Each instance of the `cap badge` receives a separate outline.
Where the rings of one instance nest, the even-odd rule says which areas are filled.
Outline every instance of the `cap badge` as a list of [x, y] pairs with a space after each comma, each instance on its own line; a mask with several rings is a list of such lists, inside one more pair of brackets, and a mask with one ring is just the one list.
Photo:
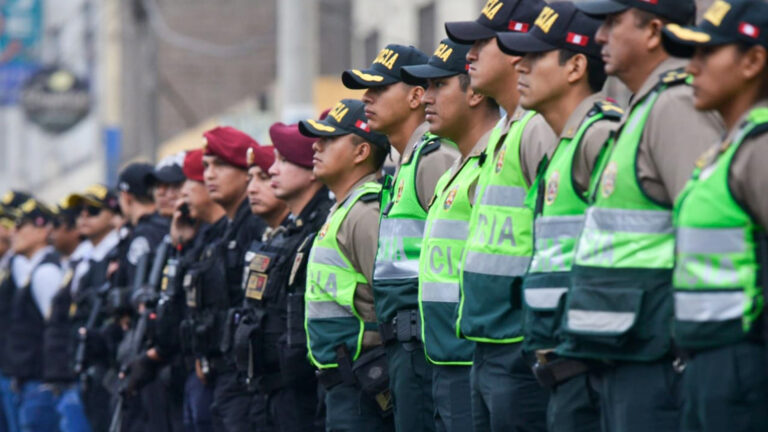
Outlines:
[[721, 0], [716, 0], [712, 5], [704, 14], [703, 18], [711, 23], [717, 27], [721, 25], [722, 21], [727, 14], [731, 10], [731, 5], [725, 1]]
[[361, 120], [357, 120], [355, 126], [359, 129], [363, 130], [365, 132], [370, 133], [371, 130], [369, 126], [366, 122], [364, 122]]
[[335, 128], [316, 121], [312, 119], [308, 119], [307, 122], [308, 123], [317, 130], [321, 131], [322, 132], [333, 132], [337, 129]]
[[373, 62], [373, 64], [381, 64], [388, 69], [392, 70], [399, 56], [399, 54], [394, 51], [387, 48], [381, 50], [376, 58]]
[[246, 157], [247, 165], [249, 165], [250, 166], [254, 164], [255, 160], [255, 156], [254, 149], [251, 147], [247, 148]]
[[444, 63], [447, 63], [449, 59], [453, 52], [452, 48], [448, 47], [448, 45], [441, 43], [436, 50], [433, 55], [436, 57], [440, 58]]
[[369, 82], [379, 82], [383, 81], [384, 77], [377, 75], [368, 74], [356, 69], [352, 69], [351, 72], [356, 75], [363, 80]]
[[551, 29], [552, 25], [555, 23], [559, 16], [550, 6], [546, 6], [541, 12], [535, 21], [534, 25], [540, 28], [547, 35]]
[[584, 47], [588, 45], [589, 37], [584, 35], [578, 34], [572, 32], [568, 32], [565, 42]]
[[503, 7], [504, 3], [498, 0], [488, 0], [481, 12], [485, 17], [492, 21], [501, 8]]
[[339, 101], [333, 108], [328, 115], [338, 122], [341, 123], [346, 114], [349, 112], [349, 108], [345, 105]]

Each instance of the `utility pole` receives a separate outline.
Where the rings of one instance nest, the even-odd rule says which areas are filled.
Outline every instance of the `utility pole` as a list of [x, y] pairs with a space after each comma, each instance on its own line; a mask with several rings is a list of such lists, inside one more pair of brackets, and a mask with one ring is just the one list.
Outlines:
[[277, 42], [277, 74], [282, 105], [280, 117], [284, 122], [292, 123], [315, 116], [313, 101], [313, 86], [317, 73], [318, 53], [317, 0], [280, 0], [276, 3], [278, 7]]

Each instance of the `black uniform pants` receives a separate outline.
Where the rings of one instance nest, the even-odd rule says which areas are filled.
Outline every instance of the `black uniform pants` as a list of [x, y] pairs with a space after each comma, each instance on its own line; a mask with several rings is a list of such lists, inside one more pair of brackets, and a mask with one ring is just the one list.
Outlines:
[[244, 383], [238, 377], [237, 371], [231, 366], [217, 371], [214, 379], [213, 402], [211, 408], [211, 413], [215, 430], [227, 432], [260, 432], [251, 428], [251, 410], [259, 407], [252, 407], [253, 399], [252, 393], [248, 391]]

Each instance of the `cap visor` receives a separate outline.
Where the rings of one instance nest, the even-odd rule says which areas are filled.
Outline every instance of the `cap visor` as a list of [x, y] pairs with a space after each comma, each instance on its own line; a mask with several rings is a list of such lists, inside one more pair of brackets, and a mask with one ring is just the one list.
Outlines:
[[631, 8], [627, 5], [613, 0], [590, 0], [586, 1], [573, 2], [575, 7], [590, 16], [600, 17], [621, 12]]
[[411, 85], [419, 85], [424, 86], [427, 79], [443, 78], [458, 75], [457, 72], [439, 68], [428, 64], [422, 65], [405, 66], [401, 70], [401, 75], [404, 83]]
[[357, 90], [385, 86], [398, 82], [399, 80], [393, 77], [382, 74], [372, 69], [358, 70], [357, 68], [343, 72], [342, 77], [342, 81], [346, 88]]
[[69, 195], [66, 200], [66, 203], [69, 208], [74, 208], [82, 204], [90, 205], [98, 207], [103, 207], [104, 203], [101, 202], [92, 198], [87, 195], [75, 194]]
[[495, 31], [478, 23], [475, 21], [461, 21], [459, 22], [449, 22], [445, 23], [445, 29], [449, 38], [455, 42], [465, 44], [471, 44], [478, 40], [489, 39], [495, 37], [496, 33]]
[[172, 172], [175, 170], [161, 170], [150, 175], [150, 179], [157, 183], [170, 184], [181, 183], [187, 178], [183, 175], [183, 171], [179, 170], [181, 174], [180, 176], [178, 172]]
[[299, 121], [299, 130], [302, 135], [314, 138], [329, 137], [340, 136], [349, 134], [350, 133], [336, 126], [332, 126], [324, 122], [311, 119], [307, 120]]
[[528, 33], [505, 32], [497, 34], [497, 42], [501, 51], [509, 55], [523, 55], [527, 53], [538, 53], [551, 51], [557, 49], [557, 47], [546, 42], [540, 40]]
[[677, 24], [669, 24], [662, 30], [662, 42], [665, 49], [671, 56], [683, 58], [688, 58], [692, 57], [697, 46], [709, 46], [725, 44], [733, 41], [722, 37], [708, 33], [697, 27], [684, 27]]

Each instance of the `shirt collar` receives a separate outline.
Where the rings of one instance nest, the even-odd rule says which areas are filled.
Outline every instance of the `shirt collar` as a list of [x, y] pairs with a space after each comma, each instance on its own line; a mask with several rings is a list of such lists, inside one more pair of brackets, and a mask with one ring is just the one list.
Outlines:
[[417, 145], [420, 143], [423, 136], [427, 131], [428, 133], [429, 125], [426, 121], [416, 128], [410, 137], [406, 146], [403, 153], [400, 158], [400, 162], [410, 160], [411, 157]]
[[30, 258], [29, 262], [30, 268], [34, 268], [38, 266], [42, 261], [48, 253], [49, 253], [53, 250], [53, 246], [46, 246], [38, 251]]
[[110, 251], [116, 247], [120, 240], [120, 236], [117, 230], [113, 230], [106, 235], [99, 244], [95, 245], [92, 250], [90, 255], [90, 259], [97, 261], [103, 261], [106, 256]]
[[595, 103], [605, 99], [605, 94], [601, 92], [590, 95], [584, 99], [576, 108], [568, 119], [560, 135], [560, 139], [572, 139], [575, 135], [582, 123], [584, 119], [591, 110]]

